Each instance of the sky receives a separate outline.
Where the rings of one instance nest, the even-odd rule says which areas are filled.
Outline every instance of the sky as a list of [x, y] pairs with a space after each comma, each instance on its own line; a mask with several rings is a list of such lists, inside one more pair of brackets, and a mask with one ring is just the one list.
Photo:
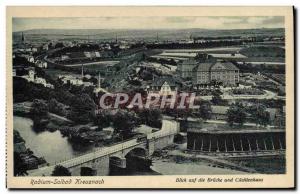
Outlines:
[[192, 28], [215, 29], [244, 29], [267, 28], [284, 28], [284, 17], [280, 16], [274, 16], [266, 17], [268, 16], [254, 17], [243, 17], [239, 16], [235, 17], [231, 16], [221, 17], [218, 16], [214, 17], [181, 17], [176, 16], [172, 17], [112, 17], [90, 18], [82, 18], [84, 17], [76, 18], [13, 18], [13, 31], [22, 31], [34, 29], [185, 29]]

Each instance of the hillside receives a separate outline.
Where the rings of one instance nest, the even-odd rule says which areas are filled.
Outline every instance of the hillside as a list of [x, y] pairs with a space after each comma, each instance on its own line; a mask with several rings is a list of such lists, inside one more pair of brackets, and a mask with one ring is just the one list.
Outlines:
[[[132, 29], [75, 29], [38, 29], [23, 31], [27, 38], [33, 37], [37, 35], [42, 35], [50, 39], [54, 37], [58, 39], [79, 38], [87, 38], [88, 35], [90, 39], [113, 39], [117, 36], [122, 39], [123, 38], [134, 39], [138, 38], [149, 39], [156, 39], [158, 35], [159, 40], [166, 39], [180, 39], [194, 37], [213, 37], [236, 36], [234, 37], [243, 36], [284, 36], [284, 29], [280, 28], [265, 29], [242, 29], [222, 30], [208, 29], [192, 28], [190, 29]], [[20, 36], [22, 32], [13, 32], [13, 36]]]

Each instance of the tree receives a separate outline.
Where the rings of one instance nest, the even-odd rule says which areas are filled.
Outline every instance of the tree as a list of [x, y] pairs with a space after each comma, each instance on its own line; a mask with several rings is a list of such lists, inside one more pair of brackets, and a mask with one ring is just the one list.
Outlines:
[[213, 96], [211, 102], [215, 105], [219, 105], [223, 104], [224, 101], [223, 100], [221, 96], [222, 92], [221, 94], [221, 91], [217, 90], [213, 92]]
[[21, 136], [19, 132], [20, 131], [14, 130], [13, 131], [13, 141], [14, 143], [18, 143], [25, 142], [25, 141]]
[[231, 127], [232, 126], [235, 124], [233, 123], [236, 123], [241, 124], [242, 126], [246, 119], [246, 113], [245, 109], [242, 104], [238, 103], [234, 104], [233, 103], [227, 111], [227, 121]]
[[68, 169], [61, 165], [56, 165], [52, 173], [52, 176], [71, 176], [71, 173]]
[[256, 124], [257, 125], [261, 125], [265, 126], [269, 124], [270, 120], [270, 115], [268, 111], [266, 111], [266, 107], [264, 105], [260, 104], [257, 104], [253, 106], [250, 109], [250, 113], [253, 119]]
[[210, 119], [211, 117], [212, 110], [210, 104], [208, 103], [202, 103], [204, 104], [200, 105], [199, 111], [200, 115], [200, 117], [204, 120]]
[[35, 117], [44, 118], [48, 116], [48, 108], [47, 104], [43, 101], [38, 99], [35, 99], [33, 102], [32, 106], [31, 107], [30, 113]]
[[56, 99], [52, 98], [51, 99], [48, 104], [49, 112], [51, 112], [59, 115], [64, 116], [66, 115], [65, 111], [64, 106], [63, 104], [58, 102]]
[[160, 128], [162, 127], [162, 115], [160, 110], [158, 109], [144, 109], [139, 112], [139, 116], [141, 120], [141, 122], [151, 127]]
[[59, 43], [56, 43], [55, 48], [63, 48], [64, 46], [65, 45], [61, 42], [57, 42]]
[[14, 176], [22, 176], [27, 175], [27, 169], [26, 165], [23, 161], [19, 153], [15, 152], [14, 153]]
[[68, 117], [72, 120], [78, 123], [83, 123], [81, 124], [87, 123], [94, 120], [95, 116], [95, 112], [96, 106], [94, 102], [88, 94], [80, 94], [82, 95], [78, 95], [74, 98], [72, 98], [71, 107], [71, 111], [69, 116]]
[[135, 114], [136, 113], [126, 111], [124, 110], [119, 110], [113, 117], [113, 122], [114, 132], [119, 133], [123, 138], [124, 139], [129, 138], [133, 130], [137, 125], [138, 127], [138, 120]]
[[100, 111], [96, 116], [94, 121], [94, 125], [95, 123], [98, 127], [98, 130], [102, 130], [103, 128], [108, 127], [110, 126], [110, 122], [111, 120], [110, 115], [109, 115], [104, 111]]

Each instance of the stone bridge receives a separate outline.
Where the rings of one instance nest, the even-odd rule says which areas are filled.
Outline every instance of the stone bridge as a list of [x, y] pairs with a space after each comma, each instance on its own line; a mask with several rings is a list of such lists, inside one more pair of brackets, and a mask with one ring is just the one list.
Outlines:
[[29, 172], [29, 176], [51, 176], [55, 166], [57, 165], [61, 165], [69, 169], [73, 177], [74, 176], [78, 176], [87, 174], [100, 175], [109, 175], [110, 165], [114, 165], [122, 168], [126, 168], [126, 158], [128, 154], [132, 154], [136, 156], [146, 158], [152, 155], [155, 150], [160, 149], [172, 144], [174, 139], [174, 135], [179, 132], [179, 127], [177, 121], [164, 119], [163, 121], [162, 130], [147, 135], [147, 138], [142, 139], [137, 138], [131, 139], [121, 143], [116, 144], [106, 147], [100, 148], [90, 153], [85, 154], [53, 165], [40, 168]]

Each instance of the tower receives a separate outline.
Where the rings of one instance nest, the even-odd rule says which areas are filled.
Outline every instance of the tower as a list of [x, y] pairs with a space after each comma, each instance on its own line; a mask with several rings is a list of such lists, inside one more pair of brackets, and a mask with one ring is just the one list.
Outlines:
[[23, 31], [22, 34], [21, 39], [24, 44], [25, 40], [25, 39]]
[[32, 68], [30, 69], [29, 69], [28, 73], [29, 81], [32, 81], [32, 83], [35, 79], [35, 72], [33, 68]]

